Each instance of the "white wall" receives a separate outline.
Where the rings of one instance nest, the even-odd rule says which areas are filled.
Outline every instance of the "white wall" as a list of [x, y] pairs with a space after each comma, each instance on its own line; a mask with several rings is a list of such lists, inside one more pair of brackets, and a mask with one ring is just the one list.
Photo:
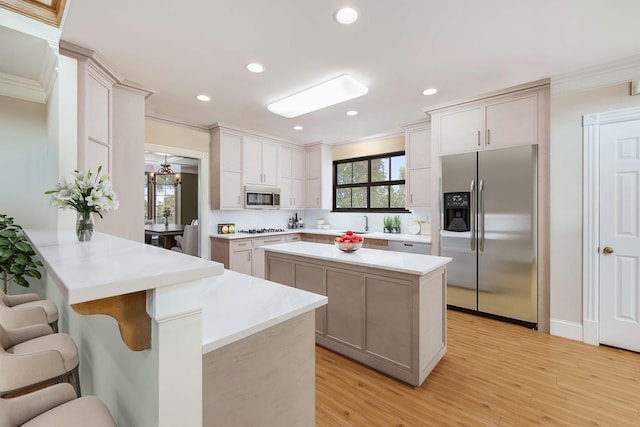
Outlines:
[[564, 95], [551, 96], [551, 192], [550, 196], [551, 212], [550, 243], [550, 305], [552, 330], [554, 334], [554, 325], [565, 322], [579, 329], [582, 324], [582, 179], [583, 157], [582, 115], [621, 109], [640, 105], [640, 96], [633, 97], [629, 96], [629, 83], [622, 84]]
[[176, 124], [151, 118], [145, 119], [145, 142], [149, 144], [168, 146], [198, 151], [209, 152], [210, 134], [209, 130], [184, 125]]
[[0, 96], [0, 158], [2, 158], [3, 178], [0, 182], [1, 212], [14, 217], [16, 223], [29, 228], [56, 227], [56, 209], [49, 206], [49, 197], [43, 193], [54, 186], [57, 181], [57, 148], [55, 142], [50, 142], [48, 136], [49, 130], [47, 126], [47, 105]]

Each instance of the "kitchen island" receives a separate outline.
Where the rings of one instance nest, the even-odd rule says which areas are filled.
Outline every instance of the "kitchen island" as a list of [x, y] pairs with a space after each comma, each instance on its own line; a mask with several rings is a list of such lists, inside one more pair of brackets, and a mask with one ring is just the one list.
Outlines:
[[314, 310], [327, 304], [326, 297], [225, 269], [223, 275], [209, 278], [204, 280], [202, 357], [203, 365], [203, 425], [240, 426], [315, 426], [315, 369]]
[[450, 262], [450, 258], [368, 249], [364, 248], [352, 253], [344, 253], [332, 245], [307, 242], [296, 242], [266, 246], [265, 274], [268, 280], [328, 296], [328, 306], [316, 309], [316, 343], [414, 386], [420, 385], [446, 352], [446, 265]]

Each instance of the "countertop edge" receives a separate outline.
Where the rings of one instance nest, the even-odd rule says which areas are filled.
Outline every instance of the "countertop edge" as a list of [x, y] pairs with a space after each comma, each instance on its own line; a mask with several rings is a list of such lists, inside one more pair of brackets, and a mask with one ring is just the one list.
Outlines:
[[219, 349], [242, 339], [263, 331], [271, 327], [279, 324], [327, 304], [328, 298], [324, 296], [317, 295], [320, 297], [317, 301], [307, 304], [289, 312], [280, 315], [252, 326], [236, 332], [222, 338], [206, 343], [203, 342], [202, 349], [203, 355]]
[[[341, 229], [331, 229], [327, 230], [306, 228], [304, 229], [292, 229], [279, 232], [259, 233], [235, 233], [227, 234], [209, 233], [209, 237], [225, 240], [246, 239], [283, 235], [300, 234], [300, 233], [333, 236], [339, 236], [345, 231]], [[368, 232], [362, 236], [365, 238], [393, 241], [397, 241], [419, 243], [431, 243], [431, 235], [385, 233], [379, 232]]]

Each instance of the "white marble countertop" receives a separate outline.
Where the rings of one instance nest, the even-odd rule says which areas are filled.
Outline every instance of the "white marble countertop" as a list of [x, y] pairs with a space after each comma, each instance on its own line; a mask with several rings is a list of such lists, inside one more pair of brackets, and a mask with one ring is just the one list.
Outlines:
[[25, 233], [43, 262], [48, 273], [52, 277], [69, 304], [73, 304], [191, 281], [222, 274], [223, 270], [222, 264], [208, 260], [101, 233], [95, 233], [91, 242], [79, 242], [73, 229], [26, 229]]
[[204, 279], [203, 314], [203, 354], [212, 351], [273, 326], [326, 304], [328, 300], [327, 297], [225, 269], [223, 275]]
[[[230, 240], [248, 238], [266, 237], [271, 236], [278, 235], [297, 234], [301, 233], [325, 235], [336, 236], [342, 235], [346, 230], [330, 229], [327, 230], [323, 229], [306, 228], [302, 229], [292, 229], [281, 232], [259, 233], [252, 234], [250, 233], [238, 233], [226, 234], [210, 233], [210, 237]], [[392, 241], [398, 241], [416, 243], [431, 243], [431, 235], [398, 234], [377, 232], [367, 232], [362, 234], [364, 238], [377, 239]]]
[[308, 242], [294, 242], [288, 243], [264, 246], [264, 251], [306, 257], [361, 266], [376, 268], [418, 275], [423, 275], [442, 267], [451, 262], [452, 258], [436, 256], [362, 248], [354, 252], [347, 253], [340, 250], [334, 245]]

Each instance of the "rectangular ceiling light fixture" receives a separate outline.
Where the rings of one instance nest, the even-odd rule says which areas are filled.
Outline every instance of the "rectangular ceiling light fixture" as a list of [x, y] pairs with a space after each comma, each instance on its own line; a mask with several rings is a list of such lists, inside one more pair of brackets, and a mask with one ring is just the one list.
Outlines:
[[268, 110], [274, 113], [288, 118], [292, 118], [333, 105], [352, 99], [359, 97], [368, 93], [368, 87], [346, 74], [338, 77], [315, 86], [268, 105]]

